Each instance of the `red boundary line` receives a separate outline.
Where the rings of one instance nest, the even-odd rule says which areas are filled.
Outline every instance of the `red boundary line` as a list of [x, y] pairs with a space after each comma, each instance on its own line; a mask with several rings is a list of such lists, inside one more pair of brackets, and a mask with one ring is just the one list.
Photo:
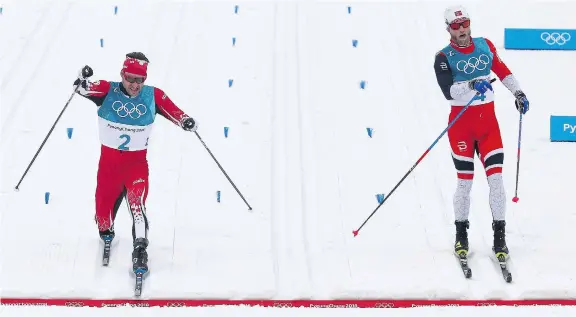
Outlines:
[[57, 306], [80, 307], [112, 307], [117, 306], [150, 307], [204, 307], [227, 306], [254, 306], [287, 308], [294, 307], [319, 308], [400, 308], [442, 306], [576, 306], [576, 299], [545, 299], [515, 300], [459, 300], [455, 299], [437, 300], [409, 300], [375, 299], [363, 300], [353, 299], [331, 300], [246, 300], [206, 299], [149, 299], [145, 300], [127, 299], [92, 299], [70, 298], [49, 299], [35, 298], [0, 298], [0, 304], [6, 306]]

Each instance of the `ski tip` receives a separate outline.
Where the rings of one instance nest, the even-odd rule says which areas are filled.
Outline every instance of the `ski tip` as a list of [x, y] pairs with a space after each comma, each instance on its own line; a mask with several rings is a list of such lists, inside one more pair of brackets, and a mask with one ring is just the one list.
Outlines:
[[517, 203], [519, 200], [519, 198], [517, 197], [515, 197], [511, 200], [515, 203]]
[[17, 187], [15, 187], [14, 190], [15, 192], [19, 192], [19, 188]]
[[354, 230], [353, 232], [353, 236], [356, 237], [358, 235], [359, 231], [358, 230]]

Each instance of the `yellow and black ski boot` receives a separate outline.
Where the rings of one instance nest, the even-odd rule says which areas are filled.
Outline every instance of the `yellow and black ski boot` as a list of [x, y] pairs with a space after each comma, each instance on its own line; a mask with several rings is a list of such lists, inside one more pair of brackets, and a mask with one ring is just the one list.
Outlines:
[[469, 247], [467, 232], [467, 230], [469, 227], [469, 220], [463, 221], [455, 221], [456, 231], [455, 248], [455, 252], [458, 256], [462, 257], [466, 257], [468, 255]]

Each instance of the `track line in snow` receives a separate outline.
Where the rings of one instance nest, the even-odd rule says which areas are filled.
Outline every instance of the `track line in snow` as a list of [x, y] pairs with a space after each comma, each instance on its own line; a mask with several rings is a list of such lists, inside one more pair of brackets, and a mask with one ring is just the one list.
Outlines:
[[279, 230], [277, 216], [278, 209], [283, 207], [283, 202], [279, 202], [282, 196], [278, 194], [283, 188], [282, 183], [278, 182], [281, 172], [279, 164], [285, 154], [281, 152], [282, 140], [282, 127], [279, 127], [279, 122], [282, 118], [278, 108], [279, 99], [278, 97], [279, 93], [278, 76], [279, 61], [277, 45], [278, 37], [278, 3], [274, 3], [274, 17], [272, 49], [273, 54], [272, 77], [273, 82], [272, 89], [271, 120], [272, 131], [271, 132], [272, 137], [271, 154], [271, 169], [270, 174], [272, 187], [270, 204], [271, 236], [270, 234], [275, 278], [276, 291], [278, 294], [281, 282], [280, 279], [280, 272], [281, 268], [279, 251], [280, 245], [277, 231]]
[[306, 277], [301, 277], [307, 279], [308, 286], [307, 293], [308, 298], [313, 295], [313, 290], [310, 289], [313, 276], [311, 257], [311, 251], [309, 243], [309, 237], [307, 233], [309, 232], [308, 221], [308, 216], [312, 211], [308, 203], [307, 189], [308, 185], [307, 172], [311, 173], [315, 173], [314, 169], [311, 170], [306, 168], [307, 163], [305, 156], [307, 153], [305, 143], [309, 136], [310, 132], [309, 127], [305, 126], [304, 119], [305, 121], [302, 97], [302, 84], [307, 85], [307, 81], [302, 77], [301, 48], [301, 36], [300, 28], [303, 22], [300, 13], [300, 3], [294, 2], [294, 23], [296, 27], [294, 35], [295, 37], [294, 54], [295, 60], [295, 78], [296, 102], [298, 129], [297, 129], [299, 148], [299, 154], [298, 158], [299, 162], [300, 182], [300, 194], [301, 208], [300, 212], [301, 218], [301, 236], [304, 252], [304, 256], [306, 273]]
[[[26, 52], [29, 51], [29, 47], [35, 38], [39, 30], [41, 30], [44, 24], [50, 10], [45, 7], [41, 10], [43, 11], [41, 18], [36, 21], [33, 31], [29, 34], [24, 44], [20, 48], [20, 52]], [[23, 60], [22, 56], [26, 54], [21, 53], [15, 62], [11, 63], [11, 66], [4, 77], [3, 76], [4, 81], [0, 83], [0, 90], [6, 89], [7, 83], [11, 82], [10, 80], [14, 71], [18, 68]], [[46, 6], [50, 6], [52, 4], [46, 4]]]
[[277, 291], [277, 298], [298, 298], [311, 296], [310, 285], [310, 272], [305, 231], [305, 210], [302, 183], [303, 179], [302, 170], [302, 157], [303, 153], [299, 130], [300, 124], [300, 99], [298, 85], [299, 74], [297, 53], [295, 45], [297, 41], [297, 25], [298, 17], [296, 4], [288, 2], [275, 4], [275, 77], [275, 87], [273, 123], [274, 128], [273, 147], [273, 174], [272, 179], [275, 186], [273, 192], [272, 219], [273, 223], [272, 236], [276, 257]]
[[[0, 136], [2, 140], [12, 126], [15, 120], [7, 120], [7, 118], [12, 118], [22, 109], [19, 106], [23, 99], [26, 92], [26, 88], [32, 85], [33, 82], [38, 79], [38, 74], [43, 68], [44, 62], [52, 49], [53, 49], [54, 38], [61, 33], [61, 29], [67, 20], [70, 9], [73, 5], [72, 3], [67, 3], [65, 10], [56, 10], [56, 12], [63, 12], [61, 17], [57, 20], [57, 24], [54, 30], [50, 35], [47, 41], [47, 43], [42, 52], [31, 52], [39, 57], [38, 61], [32, 71], [28, 76], [28, 78], [21, 88], [19, 93], [11, 106], [1, 129]], [[37, 33], [37, 30], [34, 30], [34, 35], [29, 38], [33, 39]], [[14, 67], [10, 70], [21, 69]], [[8, 79], [4, 82], [10, 82]], [[11, 74], [7, 77], [10, 78]]]

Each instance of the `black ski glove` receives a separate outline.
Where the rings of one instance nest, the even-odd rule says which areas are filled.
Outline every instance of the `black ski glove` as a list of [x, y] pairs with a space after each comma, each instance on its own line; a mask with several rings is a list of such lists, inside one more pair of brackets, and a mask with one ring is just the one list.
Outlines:
[[515, 98], [516, 98], [515, 102], [517, 110], [523, 114], [525, 114], [529, 109], [529, 102], [527, 99], [525, 94], [521, 91], [517, 91], [515, 94]]
[[78, 78], [85, 79], [86, 79], [92, 76], [93, 75], [93, 71], [91, 67], [87, 65], [81, 69], [81, 70]]
[[182, 128], [186, 131], [194, 132], [196, 131], [198, 126], [196, 122], [192, 118], [188, 117], [189, 118], [185, 118], [182, 123]]
[[82, 88], [86, 89], [87, 88], [86, 85], [87, 78], [91, 77], [93, 75], [93, 71], [91, 67], [87, 65], [86, 65], [79, 71], [78, 76], [74, 83], [75, 86], [79, 84], [81, 84]]

